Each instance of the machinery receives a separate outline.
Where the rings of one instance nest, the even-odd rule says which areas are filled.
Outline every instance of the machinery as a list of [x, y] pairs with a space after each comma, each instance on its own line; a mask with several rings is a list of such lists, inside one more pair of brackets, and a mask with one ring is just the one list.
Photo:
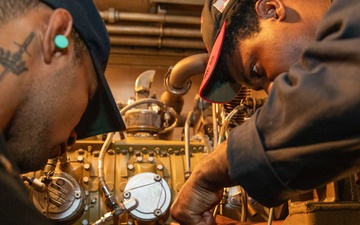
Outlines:
[[[169, 224], [173, 221], [169, 215], [169, 208], [196, 164], [220, 143], [227, 139], [228, 132], [233, 128], [242, 124], [264, 103], [265, 99], [252, 98], [249, 88], [243, 87], [235, 99], [226, 104], [210, 104], [195, 95], [192, 110], [184, 114], [180, 114], [184, 103], [183, 97], [191, 87], [191, 77], [202, 73], [205, 69], [208, 54], [199, 54], [185, 58], [169, 69], [164, 78], [165, 91], [159, 100], [150, 95], [151, 86], [155, 73], [154, 69], [141, 73], [135, 83], [135, 97], [131, 98], [126, 105], [118, 105], [127, 127], [126, 132], [105, 134], [79, 141], [60, 156], [50, 159], [43, 170], [21, 175], [24, 181], [29, 186], [29, 194], [36, 208], [46, 216], [58, 224], [76, 224], [80, 225], [119, 224]], [[316, 225], [342, 224], [353, 225], [358, 223], [360, 216], [358, 173], [348, 179], [339, 182], [328, 184], [326, 188], [316, 190], [275, 208], [266, 208], [251, 198], [241, 186], [223, 189], [223, 200], [212, 210], [215, 217], [220, 214], [242, 222], [266, 222], [270, 225], [273, 220], [284, 220], [283, 225]], [[181, 129], [181, 137], [178, 141], [172, 137], [175, 129]]]
[[[119, 104], [119, 109], [127, 126], [126, 132], [120, 133], [110, 133], [78, 141], [63, 154], [56, 158], [48, 160], [48, 164], [43, 170], [22, 175], [24, 182], [29, 186], [30, 196], [36, 208], [46, 216], [60, 224], [168, 224], [172, 221], [169, 215], [170, 206], [182, 186], [191, 173], [194, 166], [213, 149], [220, 142], [225, 139], [229, 130], [242, 122], [256, 110], [264, 101], [250, 98], [250, 91], [246, 88], [240, 91], [238, 98], [227, 105], [212, 105], [201, 100], [199, 96], [195, 96], [193, 110], [185, 115], [180, 115], [183, 104], [183, 97], [191, 87], [191, 77], [202, 73], [205, 69], [208, 54], [198, 54], [183, 59], [168, 71], [164, 78], [164, 83], [166, 90], [159, 100], [150, 96], [150, 91], [155, 71], [149, 70], [142, 73], [135, 82], [135, 97], [131, 98], [126, 105]], [[223, 214], [238, 219], [244, 220], [250, 213], [254, 221], [261, 221], [267, 218], [269, 211], [252, 200], [248, 202], [248, 195], [239, 187], [224, 190], [224, 200], [214, 210], [214, 214]], [[181, 130], [182, 136], [180, 140], [173, 140], [172, 135], [175, 128]]]

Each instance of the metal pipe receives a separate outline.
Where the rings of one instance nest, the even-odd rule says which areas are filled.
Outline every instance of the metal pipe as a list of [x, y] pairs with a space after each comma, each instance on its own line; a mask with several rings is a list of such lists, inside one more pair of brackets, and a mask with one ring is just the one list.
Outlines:
[[105, 155], [112, 141], [112, 140], [114, 133], [108, 133], [105, 141], [100, 151], [98, 162], [98, 172], [99, 174], [98, 179], [100, 184], [99, 184], [103, 193], [106, 198], [106, 204], [114, 210], [117, 210], [121, 208], [121, 203], [119, 204], [114, 196], [109, 189], [109, 188], [106, 183], [104, 173], [104, 163]]
[[169, 106], [175, 109], [177, 113], [181, 112], [183, 105], [183, 95], [185, 95], [191, 87], [191, 78], [192, 76], [200, 74], [204, 72], [206, 67], [208, 56], [207, 52], [206, 53], [198, 54], [187, 57], [179, 61], [175, 66], [170, 68], [168, 73], [166, 74], [164, 79], [164, 83], [166, 90], [161, 96], [160, 100]]
[[225, 134], [228, 130], [229, 132], [229, 124], [232, 119], [237, 113], [242, 112], [245, 110], [245, 106], [241, 105], [238, 105], [228, 114], [222, 122], [222, 125], [219, 132], [218, 137], [217, 146], [225, 140]]
[[190, 126], [192, 122], [193, 118], [194, 112], [199, 109], [199, 105], [200, 97], [197, 93], [194, 99], [194, 103], [192, 109], [188, 114], [184, 125], [184, 129], [185, 149], [185, 179], [187, 180], [191, 174], [191, 161], [190, 142]]
[[193, 110], [188, 113], [184, 127], [184, 131], [185, 137], [184, 135], [185, 141], [185, 180], [187, 180], [190, 176], [191, 172], [190, 157], [191, 159], [190, 148], [190, 125], [193, 113]]
[[182, 39], [183, 40], [178, 39], [160, 38], [151, 38], [149, 37], [145, 38], [139, 37], [124, 37], [110, 36], [110, 40], [111, 44], [116, 45], [138, 46], [156, 47], [160, 48], [163, 47], [187, 49], [189, 48], [196, 49], [205, 49], [205, 46], [203, 42], [199, 40], [199, 41], [188, 40]]
[[142, 26], [136, 26], [116, 25], [106, 25], [107, 30], [110, 35], [112, 34], [123, 35], [138, 35], [159, 36], [164, 37], [162, 36], [175, 37], [196, 38], [200, 39], [201, 41], [201, 33], [199, 29], [195, 29], [173, 28], [158, 27]]
[[270, 208], [269, 212], [268, 225], [271, 225], [273, 220], [274, 214], [274, 208]]
[[213, 133], [214, 137], [213, 138], [214, 142], [214, 146], [212, 147], [216, 148], [218, 145], [218, 141], [217, 143], [219, 132], [218, 127], [219, 129], [217, 115], [218, 115], [219, 109], [219, 105], [216, 103], [212, 103], [212, 109], [213, 125]]
[[179, 61], [172, 69], [171, 75], [169, 79], [169, 85], [176, 89], [181, 89], [187, 86], [188, 81], [192, 76], [204, 73], [207, 64], [208, 58], [208, 54], [206, 53], [200, 53], [202, 54], [198, 54], [187, 57]]
[[121, 12], [117, 11], [112, 8], [108, 9], [110, 10], [104, 11], [99, 11], [100, 14], [102, 18], [106, 21], [110, 23], [112, 23], [120, 21], [128, 21], [147, 22], [147, 23], [151, 22], [166, 23], [181, 24], [185, 24], [200, 25], [200, 17], [188, 16], [167, 15], [163, 14], [155, 14], [137, 13]]
[[150, 0], [150, 3], [166, 3], [177, 4], [181, 4], [196, 5], [203, 6], [205, 1], [203, 0], [196, 0], [198, 1], [190, 0]]

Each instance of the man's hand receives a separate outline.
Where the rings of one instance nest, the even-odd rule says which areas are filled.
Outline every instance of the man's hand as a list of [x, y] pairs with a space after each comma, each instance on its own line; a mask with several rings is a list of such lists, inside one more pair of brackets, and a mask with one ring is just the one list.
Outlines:
[[195, 176], [189, 176], [194, 178], [194, 179], [189, 178], [189, 180], [185, 183], [174, 202], [170, 210], [172, 218], [178, 222], [182, 225], [192, 225], [196, 224], [203, 225], [210, 225], [214, 224], [214, 219], [211, 214], [210, 209], [220, 201], [222, 194], [222, 190], [216, 193], [207, 190], [203, 188], [198, 186], [194, 180], [197, 177]]
[[197, 164], [188, 180], [185, 183], [181, 189], [170, 210], [172, 218], [182, 225], [193, 225], [197, 224], [204, 225], [210, 225], [214, 224], [214, 219], [210, 211], [221, 199], [224, 187], [227, 187], [233, 184], [228, 175], [228, 170], [226, 150], [226, 142], [223, 142], [212, 152]]

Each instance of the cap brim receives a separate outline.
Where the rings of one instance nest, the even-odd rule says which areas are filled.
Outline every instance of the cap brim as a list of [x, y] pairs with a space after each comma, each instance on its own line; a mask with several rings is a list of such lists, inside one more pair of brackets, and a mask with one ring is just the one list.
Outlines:
[[235, 98], [241, 88], [241, 84], [230, 82], [220, 78], [228, 77], [230, 74], [224, 74], [226, 70], [222, 66], [219, 62], [221, 55], [224, 38], [225, 38], [226, 22], [224, 22], [216, 39], [211, 51], [207, 66], [204, 74], [199, 93], [201, 97], [205, 100], [209, 102], [217, 103], [221, 103], [228, 102]]
[[[125, 123], [124, 123], [107, 82], [105, 77], [102, 71], [102, 68], [97, 62], [93, 61], [94, 66], [97, 74], [98, 82], [98, 86], [95, 94], [89, 102], [86, 110], [77, 126], [76, 126], [75, 130], [79, 139], [105, 133], [118, 131], [122, 131], [126, 129]], [[90, 54], [92, 57], [92, 53], [90, 49]]]

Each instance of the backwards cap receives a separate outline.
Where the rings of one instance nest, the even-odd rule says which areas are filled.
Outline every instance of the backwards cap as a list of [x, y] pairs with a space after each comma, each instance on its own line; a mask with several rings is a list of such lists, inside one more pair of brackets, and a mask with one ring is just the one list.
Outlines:
[[75, 130], [77, 133], [79, 139], [80, 139], [99, 134], [125, 130], [125, 126], [117, 106], [110, 90], [104, 74], [110, 52], [110, 40], [104, 23], [92, 0], [41, 0], [53, 9], [62, 8], [70, 12], [73, 18], [73, 26], [84, 42], [89, 52], [97, 74], [98, 82], [98, 86], [94, 97], [90, 100], [86, 110]]
[[201, 29], [203, 40], [210, 55], [209, 60], [204, 75], [200, 88], [200, 96], [205, 100], [211, 102], [219, 103], [231, 101], [236, 96], [242, 85], [231, 82], [223, 78], [229, 77], [229, 74], [225, 74], [226, 69], [222, 68], [222, 65], [218, 62], [220, 61], [221, 53], [226, 31], [226, 20], [232, 12], [233, 9], [236, 4], [237, 0], [205, 0], [205, 4], [202, 12], [201, 21]]

